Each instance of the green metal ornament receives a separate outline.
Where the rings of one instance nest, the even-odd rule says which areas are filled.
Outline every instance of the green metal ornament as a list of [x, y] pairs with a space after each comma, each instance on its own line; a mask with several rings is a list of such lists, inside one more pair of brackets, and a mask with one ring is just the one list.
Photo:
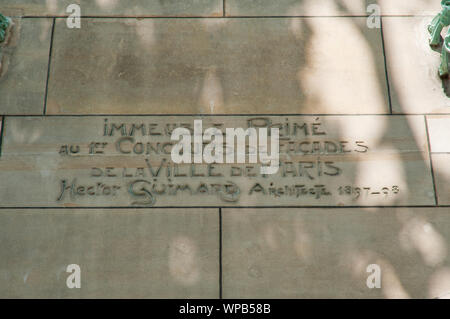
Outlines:
[[[441, 3], [442, 7], [442, 11], [434, 18], [428, 26], [428, 30], [431, 36], [430, 41], [430, 46], [434, 47], [438, 47], [442, 42], [441, 31], [442, 33], [443, 28], [450, 25], [450, 0], [442, 0]], [[450, 45], [450, 29], [449, 29], [444, 39], [442, 47], [441, 58], [441, 63], [439, 69], [439, 77], [447, 77], [449, 74], [449, 68], [448, 61], [449, 63]]]
[[5, 41], [6, 36], [6, 32], [11, 22], [10, 18], [6, 17], [0, 13], [0, 43], [4, 41]]

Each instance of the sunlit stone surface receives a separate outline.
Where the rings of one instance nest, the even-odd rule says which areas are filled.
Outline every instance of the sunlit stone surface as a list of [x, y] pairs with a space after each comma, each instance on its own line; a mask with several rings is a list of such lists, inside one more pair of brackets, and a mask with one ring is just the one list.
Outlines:
[[[219, 257], [218, 216], [217, 210], [206, 209], [184, 210], [171, 209], [157, 210], [114, 209], [108, 210], [0, 210], [0, 237], [2, 244], [0, 251], [0, 298], [218, 298]], [[69, 264], [78, 264], [81, 269], [81, 289], [67, 289], [66, 280], [70, 274], [65, 271]]]
[[49, 81], [48, 114], [259, 114], [263, 113], [356, 114], [388, 113], [388, 103], [380, 29], [366, 29], [364, 18], [328, 18], [310, 19], [295, 18], [291, 19], [100, 19], [83, 19], [81, 29], [67, 29], [64, 20], [57, 19], [54, 42], [55, 48]]
[[[223, 285], [224, 298], [436, 298], [450, 292], [448, 255], [450, 239], [450, 221], [447, 208], [409, 208], [345, 209], [341, 208], [319, 209], [306, 209], [224, 209], [222, 213], [223, 223], [223, 270], [225, 274]], [[366, 283], [371, 272], [367, 272], [367, 266], [377, 264], [382, 272], [380, 289], [369, 289]]]
[[380, 5], [382, 14], [385, 15], [430, 15], [434, 16], [438, 12], [441, 10], [440, 1], [430, 0], [377, 0], [378, 4]]
[[280, 0], [276, 1], [266, 0], [226, 0], [226, 14], [233, 16], [314, 16], [327, 16], [360, 15], [365, 15], [367, 6], [377, 2], [376, 0], [323, 0], [319, 1], [313, 0]]
[[49, 56], [50, 38], [52, 23], [52, 19], [13, 19], [13, 25], [11, 31], [5, 42], [0, 44], [0, 114], [43, 114]]
[[432, 153], [450, 153], [450, 115], [436, 115], [434, 116], [427, 116], [427, 122], [429, 134], [430, 144], [430, 148]]
[[222, 15], [222, 0], [184, 0], [180, 1], [174, 0], [135, 0], [131, 1], [117, 0], [2, 0], [1, 5], [2, 12], [9, 15], [23, 16], [32, 15], [42, 15], [46, 16], [59, 15], [67, 16], [71, 12], [67, 13], [66, 8], [71, 4], [79, 4], [82, 16], [183, 16]]
[[450, 205], [450, 142], [449, 144], [450, 136], [450, 116], [446, 115], [433, 115], [431, 116], [427, 116], [427, 121], [430, 143], [430, 147], [434, 172], [434, 174], [438, 203], [442, 205]]
[[[67, 15], [66, 8], [69, 4], [79, 4], [82, 10], [82, 15], [87, 16], [209, 16], [222, 15], [223, 0], [185, 0], [181, 1], [171, 0], [134, 0], [133, 2], [121, 0], [2, 0], [2, 11], [10, 15]], [[440, 8], [440, 0], [309, 0], [225, 0], [225, 11], [227, 15], [240, 16], [329, 16], [368, 15], [367, 6], [374, 4], [380, 5], [382, 14], [391, 15], [434, 15]]]
[[332, 16], [367, 15], [373, 13], [373, 9], [368, 10], [368, 6], [378, 4], [383, 15], [432, 15], [440, 10], [440, 1], [436, 0], [368, 0], [287, 0], [226, 0], [226, 14], [233, 16]]

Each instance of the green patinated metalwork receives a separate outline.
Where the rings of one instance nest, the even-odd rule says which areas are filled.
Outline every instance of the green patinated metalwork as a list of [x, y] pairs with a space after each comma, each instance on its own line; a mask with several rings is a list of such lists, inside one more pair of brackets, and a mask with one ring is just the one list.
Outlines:
[[0, 13], [0, 43], [4, 41], [6, 37], [6, 32], [11, 22], [11, 20]]
[[[436, 16], [428, 26], [428, 30], [431, 36], [430, 41], [430, 46], [434, 47], [438, 47], [442, 42], [441, 33], [444, 27], [450, 26], [450, 0], [442, 0], [441, 3], [442, 7], [442, 11]], [[448, 61], [449, 63], [450, 45], [450, 29], [449, 29], [444, 39], [442, 47], [441, 58], [441, 63], [439, 69], [439, 75], [442, 77], [447, 77], [449, 74], [449, 68]]]

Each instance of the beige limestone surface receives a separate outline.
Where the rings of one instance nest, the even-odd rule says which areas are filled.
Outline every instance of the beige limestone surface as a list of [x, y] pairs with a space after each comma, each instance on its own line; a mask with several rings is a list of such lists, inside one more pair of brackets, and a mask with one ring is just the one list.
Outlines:
[[390, 89], [392, 100], [393, 113], [450, 113], [450, 85], [448, 79], [443, 80], [439, 77], [438, 72], [440, 61], [440, 50], [434, 52], [429, 45], [429, 35], [426, 27], [433, 17], [383, 17], [383, 28], [388, 72], [390, 83]]
[[[49, 117], [10, 117], [6, 120], [0, 165], [0, 206], [219, 206], [293, 206], [312, 205], [316, 206], [403, 205], [431, 205], [435, 203], [429, 158], [424, 116], [395, 117], [383, 116], [289, 116], [256, 117], [251, 116], [194, 117], [190, 116], [92, 117], [53, 116]], [[171, 148], [178, 140], [170, 140], [171, 131], [177, 127], [193, 128], [194, 120], [203, 120], [203, 130], [214, 126], [225, 132], [227, 128], [280, 128], [280, 166], [276, 174], [263, 176], [259, 163], [245, 163], [207, 164], [203, 158], [201, 164], [175, 164], [171, 156]]]
[[[9, 209], [0, 211], [0, 236], [2, 244], [0, 251], [0, 298], [219, 298], [219, 228], [218, 211], [210, 209], [161, 209], [130, 209], [88, 210], [62, 209], [54, 210], [13, 210]], [[71, 273], [66, 272], [67, 266], [73, 264], [80, 265], [81, 289], [69, 289], [65, 283]]]
[[378, 0], [377, 2], [381, 8], [382, 15], [435, 15], [442, 10], [440, 3], [442, 1], [428, 0]]
[[52, 19], [13, 19], [13, 24], [9, 32], [6, 41], [0, 44], [0, 114], [43, 114], [48, 67]]
[[432, 159], [436, 189], [437, 199], [439, 205], [450, 205], [450, 170], [449, 166], [450, 160], [450, 153], [443, 153], [435, 154], [431, 154]]
[[42, 15], [46, 16], [59, 15], [69, 15], [66, 9], [69, 4], [80, 4], [82, 16], [222, 16], [224, 3], [226, 15], [243, 16], [290, 16], [294, 15], [309, 16], [334, 16], [363, 15], [371, 14], [366, 8], [372, 4], [379, 4], [383, 15], [432, 15], [440, 10], [440, 1], [436, 0], [311, 0], [187, 0], [180, 1], [138, 0], [131, 1], [115, 0], [3, 0], [1, 4], [1, 10], [10, 15]]
[[450, 205], [450, 170], [449, 166], [450, 160], [450, 116], [446, 115], [428, 115], [427, 120], [430, 146], [433, 168], [436, 190], [438, 204], [443, 205]]
[[313, 0], [280, 0], [276, 1], [266, 0], [225, 0], [225, 11], [227, 16], [313, 16], [329, 16], [352, 15], [365, 15], [366, 11], [367, 5], [376, 3], [376, 0], [326, 0], [317, 1]]
[[441, 10], [440, 1], [430, 0], [318, 0], [279, 0], [275, 1], [271, 0], [225, 0], [225, 9], [226, 15], [235, 16], [337, 16], [368, 15], [374, 12], [370, 5], [376, 4], [380, 5], [381, 15], [426, 15], [435, 14]]
[[[313, 209], [309, 208], [295, 209], [226, 209], [222, 210], [223, 230], [223, 298], [437, 298], [450, 293], [450, 269], [449, 264], [450, 222], [448, 208], [403, 208], [353, 209], [343, 208]], [[367, 285], [368, 278], [374, 271], [367, 266], [377, 264], [381, 272], [381, 287], [370, 289]]]
[[365, 28], [365, 18], [303, 18], [281, 19], [83, 19], [81, 29], [67, 29], [64, 19], [57, 19], [54, 37], [54, 48], [50, 73], [47, 114], [283, 114], [360, 114], [387, 113], [389, 109], [380, 30]]
[[222, 0], [184, 0], [180, 1], [174, 0], [135, 0], [131, 1], [123, 0], [25, 0], [2, 0], [0, 7], [1, 11], [5, 14], [19, 16], [52, 16], [56, 15], [61, 16], [66, 16], [72, 13], [72, 11], [67, 12], [67, 7], [72, 4], [79, 4], [82, 16], [222, 16]]
[[446, 115], [432, 115], [427, 117], [427, 122], [429, 135], [430, 145], [430, 149], [432, 153], [450, 153], [450, 116]]

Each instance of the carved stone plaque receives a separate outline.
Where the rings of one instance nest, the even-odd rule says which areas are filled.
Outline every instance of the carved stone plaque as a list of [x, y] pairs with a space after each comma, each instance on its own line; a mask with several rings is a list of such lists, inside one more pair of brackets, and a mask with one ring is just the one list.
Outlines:
[[[424, 119], [420, 116], [321, 116], [196, 116], [118, 116], [102, 117], [52, 116], [48, 117], [8, 117], [4, 124], [4, 136], [0, 166], [0, 179], [9, 181], [0, 183], [1, 206], [22, 207], [66, 206], [103, 207], [148, 207], [227, 206], [242, 207], [265, 206], [327, 206], [430, 205], [435, 204]], [[184, 127], [192, 132], [194, 120], [203, 120], [203, 130], [213, 126], [224, 132], [226, 128], [279, 128], [279, 170], [273, 175], [261, 175], [259, 163], [219, 163], [177, 164], [172, 161], [171, 150], [176, 141], [171, 141], [171, 133], [175, 128]]]

